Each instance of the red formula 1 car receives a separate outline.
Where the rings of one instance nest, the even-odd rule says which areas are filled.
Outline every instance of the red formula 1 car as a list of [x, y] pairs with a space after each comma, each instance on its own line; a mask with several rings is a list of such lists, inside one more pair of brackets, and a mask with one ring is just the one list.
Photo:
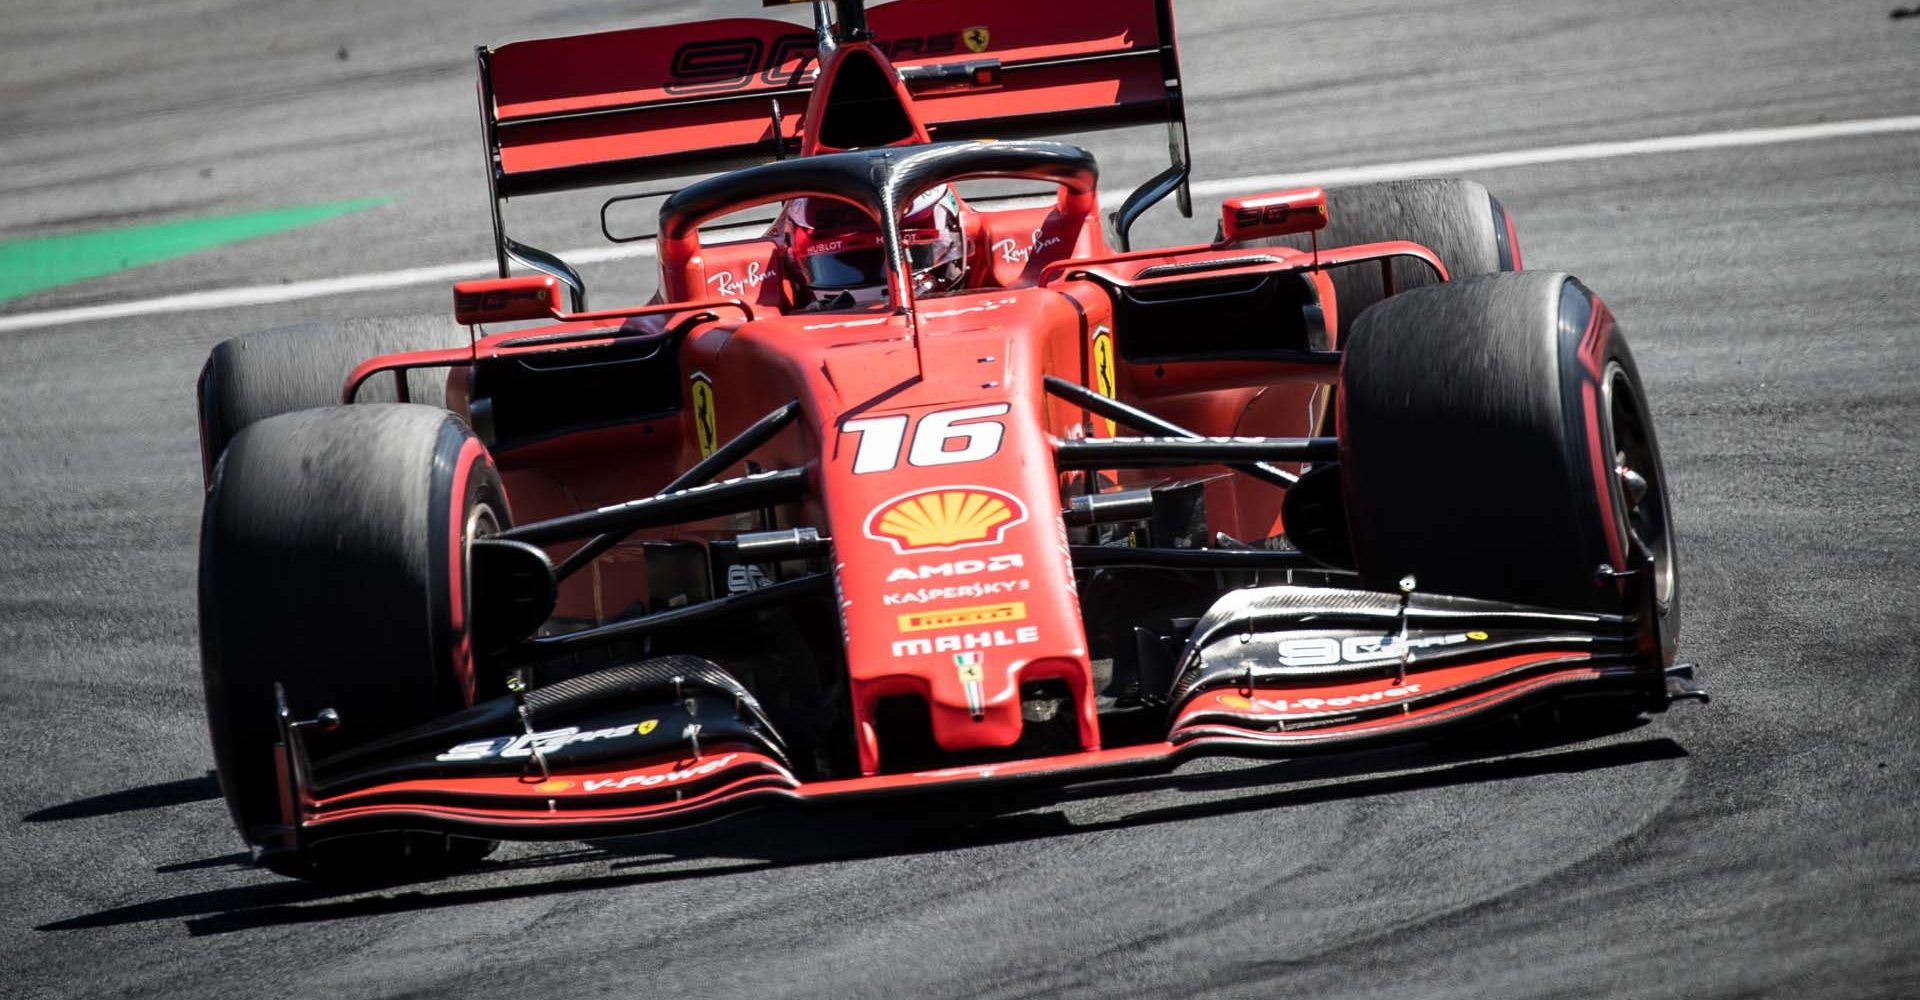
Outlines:
[[[1523, 271], [1506, 211], [1475, 183], [1432, 180], [1251, 194], [1225, 202], [1214, 243], [1130, 251], [1133, 221], [1170, 194], [1188, 212], [1185, 128], [1171, 0], [898, 0], [814, 4], [815, 32], [778, 20], [728, 20], [523, 42], [478, 52], [500, 276], [455, 288], [456, 325], [367, 322], [245, 336], [216, 348], [199, 382], [207, 482], [199, 587], [208, 714], [222, 785], [240, 830], [275, 871], [312, 877], [473, 860], [496, 839], [587, 838], [704, 820], [749, 806], [1068, 782], [1168, 769], [1197, 754], [1294, 756], [1425, 737], [1576, 699], [1641, 712], [1698, 693], [1675, 666], [1676, 572], [1669, 506], [1653, 428], [1632, 357], [1605, 305], [1568, 274]], [[572, 267], [501, 232], [503, 199], [731, 169], [667, 194], [658, 211], [659, 296], [647, 306], [593, 310]], [[1173, 163], [1102, 219], [1095, 159], [1082, 148], [1020, 136], [1144, 124], [1168, 128]], [[714, 224], [757, 208], [774, 216], [749, 238], [717, 239]], [[1046, 197], [965, 196], [985, 180]]]

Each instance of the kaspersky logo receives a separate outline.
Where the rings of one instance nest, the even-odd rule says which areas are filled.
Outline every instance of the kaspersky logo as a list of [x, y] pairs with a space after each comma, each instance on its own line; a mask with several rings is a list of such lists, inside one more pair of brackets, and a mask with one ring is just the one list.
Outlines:
[[1007, 529], [1026, 521], [1026, 510], [1020, 500], [1000, 490], [975, 486], [953, 486], [918, 491], [889, 500], [875, 508], [866, 519], [866, 535], [876, 540], [889, 542], [899, 555], [917, 551], [954, 549], [1002, 542]]

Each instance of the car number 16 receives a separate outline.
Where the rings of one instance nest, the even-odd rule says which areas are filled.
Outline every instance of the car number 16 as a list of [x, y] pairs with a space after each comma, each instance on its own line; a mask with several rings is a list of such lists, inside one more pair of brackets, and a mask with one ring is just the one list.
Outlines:
[[[913, 430], [912, 443], [905, 456], [911, 467], [933, 467], [978, 462], [998, 453], [1005, 437], [1004, 422], [992, 419], [1010, 412], [1010, 404], [1002, 403], [933, 412], [921, 417]], [[890, 471], [898, 466], [911, 418], [902, 414], [844, 421], [842, 431], [859, 436], [852, 473], [865, 474]]]

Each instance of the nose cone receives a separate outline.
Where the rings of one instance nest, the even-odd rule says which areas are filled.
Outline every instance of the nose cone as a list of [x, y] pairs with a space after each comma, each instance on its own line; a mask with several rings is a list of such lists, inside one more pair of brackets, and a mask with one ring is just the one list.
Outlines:
[[[878, 773], [882, 751], [871, 724], [879, 700], [906, 695], [926, 701], [935, 744], [950, 752], [1012, 746], [1022, 735], [1021, 685], [1035, 680], [1060, 679], [1083, 708], [1082, 736], [1088, 749], [1097, 747], [1090, 668], [1059, 506], [1059, 481], [1046, 428], [1038, 357], [1026, 357], [1026, 340], [998, 323], [979, 322], [991, 310], [982, 308], [947, 327], [923, 326], [919, 347], [924, 377], [908, 378], [910, 389], [879, 394], [886, 402], [839, 417], [823, 429], [823, 495], [835, 542], [837, 584], [864, 772]], [[891, 388], [890, 373], [836, 363], [833, 368], [842, 399], [874, 398], [850, 391], [842, 372], [858, 370], [868, 380]]]

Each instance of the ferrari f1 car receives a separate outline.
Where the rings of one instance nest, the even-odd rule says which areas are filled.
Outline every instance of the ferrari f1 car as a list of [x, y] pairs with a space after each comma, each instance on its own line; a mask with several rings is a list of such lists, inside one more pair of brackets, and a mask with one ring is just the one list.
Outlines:
[[[1678, 618], [1673, 524], [1653, 426], [1632, 355], [1605, 304], [1569, 274], [1523, 270], [1509, 214], [1476, 183], [1434, 180], [1252, 193], [1225, 201], [1212, 243], [1132, 249], [1133, 222], [1166, 197], [1190, 215], [1185, 117], [1171, 0], [896, 0], [815, 2], [812, 32], [780, 19], [734, 19], [521, 42], [477, 52], [499, 275], [455, 286], [453, 324], [369, 321], [255, 334], [216, 347], [198, 383], [206, 489], [199, 583], [205, 693], [217, 768], [234, 820], [267, 867], [304, 878], [473, 861], [499, 839], [582, 839], [699, 822], [752, 806], [1069, 783], [1173, 768], [1197, 754], [1293, 757], [1428, 737], [1579, 699], [1642, 713], [1697, 693], [1674, 660]], [[504, 201], [671, 176], [706, 177], [669, 192], [619, 190], [601, 224], [637, 198], [658, 197], [658, 293], [648, 305], [590, 310], [586, 283], [568, 262], [505, 234]], [[1172, 162], [1104, 217], [1094, 157], [1036, 134], [1142, 125], [1167, 129]], [[744, 237], [717, 226], [756, 209], [774, 214]]]

